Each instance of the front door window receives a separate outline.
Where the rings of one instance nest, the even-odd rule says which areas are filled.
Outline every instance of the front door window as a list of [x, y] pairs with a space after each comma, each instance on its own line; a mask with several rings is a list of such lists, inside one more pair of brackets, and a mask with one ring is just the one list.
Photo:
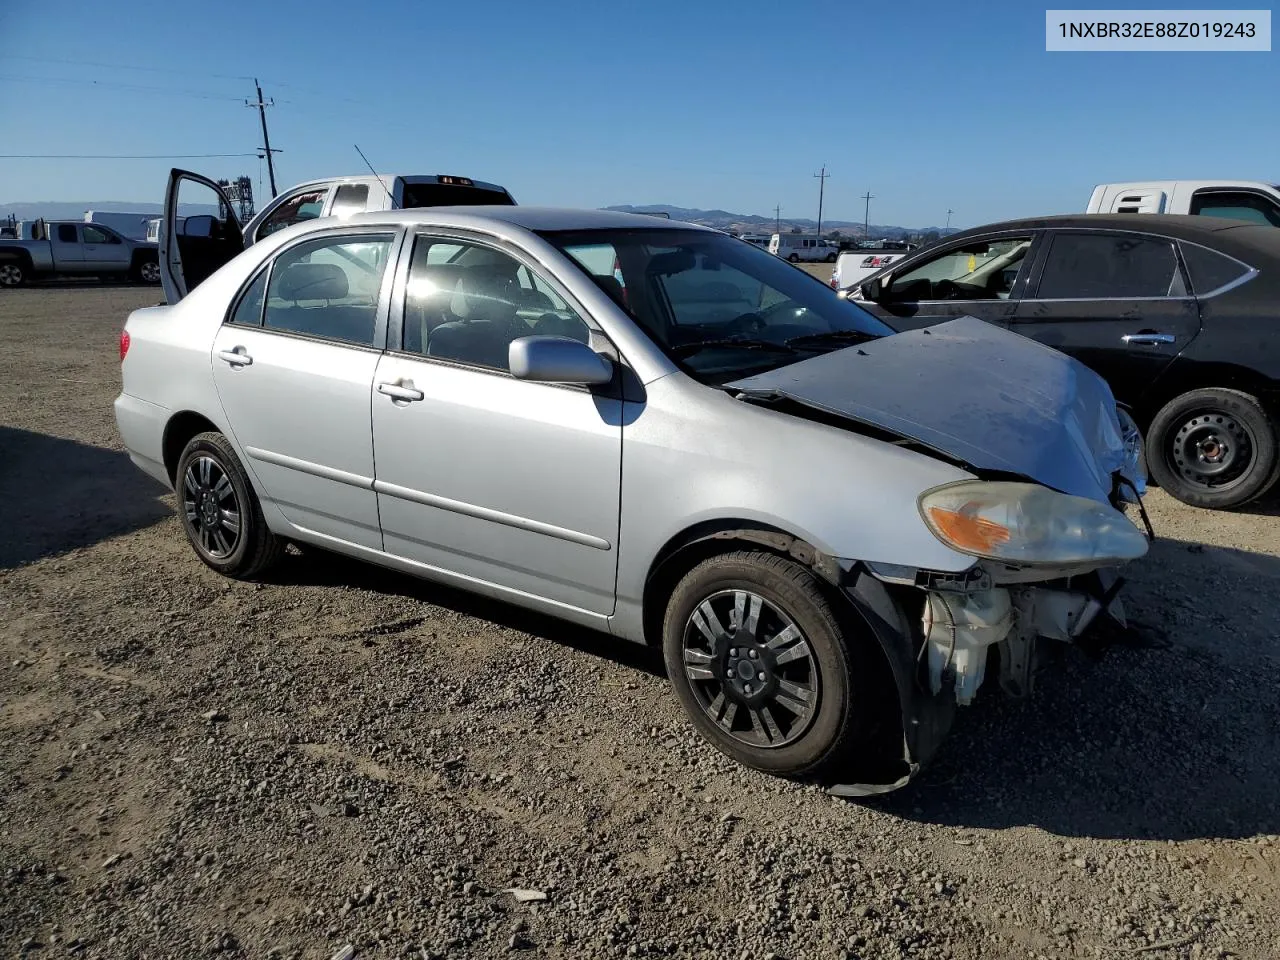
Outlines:
[[1008, 299], [1015, 283], [1022, 270], [1026, 268], [1026, 255], [1032, 244], [1030, 235], [969, 243], [953, 248], [893, 278], [883, 299], [887, 302], [900, 303], [955, 300], [964, 301]]

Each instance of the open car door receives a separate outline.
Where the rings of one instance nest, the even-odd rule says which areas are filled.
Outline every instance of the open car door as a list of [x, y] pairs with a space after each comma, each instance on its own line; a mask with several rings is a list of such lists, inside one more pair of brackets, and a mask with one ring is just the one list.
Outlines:
[[[166, 192], [164, 215], [159, 226], [158, 255], [162, 283], [167, 302], [174, 305], [213, 273], [244, 250], [242, 228], [226, 195], [215, 182], [197, 174], [176, 168], [171, 170]], [[181, 218], [179, 214], [183, 211], [217, 210], [216, 215], [201, 212]]]

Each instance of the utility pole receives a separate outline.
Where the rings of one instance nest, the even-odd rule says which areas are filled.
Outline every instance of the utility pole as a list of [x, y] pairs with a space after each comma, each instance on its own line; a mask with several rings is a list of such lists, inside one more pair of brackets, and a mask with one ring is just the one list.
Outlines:
[[273, 151], [270, 146], [265, 111], [265, 107], [274, 105], [274, 100], [264, 101], [262, 91], [258, 80], [254, 78], [255, 87], [257, 95], [257, 103], [252, 103], [246, 100], [246, 106], [257, 108], [259, 112], [261, 122], [263, 141], [262, 153], [265, 157], [267, 164], [271, 194], [273, 198], [277, 195], [272, 153], [280, 151]]
[[949, 227], [951, 216], [954, 211], [949, 208], [947, 211], [946, 225], [944, 229], [949, 230]]
[[869, 201], [875, 197], [869, 191], [862, 197], [865, 201], [864, 216], [864, 240], [869, 239]]
[[818, 223], [817, 234], [820, 240], [822, 233], [822, 216], [825, 181], [830, 175], [826, 174], [824, 164], [820, 173], [814, 173], [814, 177], [820, 179], [820, 192], [818, 212]]
[[775, 205], [775, 233], [780, 233], [780, 205]]

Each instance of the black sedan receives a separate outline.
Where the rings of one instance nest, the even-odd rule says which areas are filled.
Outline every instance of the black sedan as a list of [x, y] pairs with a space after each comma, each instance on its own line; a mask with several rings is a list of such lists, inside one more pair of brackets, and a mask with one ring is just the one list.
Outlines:
[[1234, 508], [1265, 495], [1280, 477], [1276, 430], [1280, 417], [1280, 228], [1189, 215], [1069, 215], [1007, 222], [972, 229], [900, 261], [845, 293], [900, 330], [923, 327], [968, 314], [1017, 332], [1076, 357], [1102, 375], [1145, 432], [1148, 468], [1154, 481], [1182, 502], [1209, 508]]

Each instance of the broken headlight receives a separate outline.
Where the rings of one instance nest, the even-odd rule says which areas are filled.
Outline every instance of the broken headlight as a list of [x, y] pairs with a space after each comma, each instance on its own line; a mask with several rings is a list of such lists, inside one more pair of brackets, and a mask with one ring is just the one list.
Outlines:
[[1123, 514], [1108, 505], [1089, 499], [1063, 494], [1033, 483], [965, 481], [931, 489], [919, 497], [919, 509], [926, 524], [939, 540], [961, 553], [1013, 564], [1067, 564], [1135, 559], [1145, 554], [1149, 545], [1143, 533]]

